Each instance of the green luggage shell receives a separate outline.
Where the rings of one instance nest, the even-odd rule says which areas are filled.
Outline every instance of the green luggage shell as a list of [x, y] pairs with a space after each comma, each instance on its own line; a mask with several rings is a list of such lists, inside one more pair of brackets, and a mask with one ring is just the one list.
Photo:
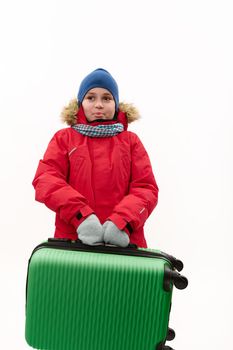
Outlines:
[[164, 290], [164, 272], [166, 267], [173, 268], [169, 261], [160, 257], [156, 258], [150, 258], [142, 256], [115, 254], [78, 250], [60, 249], [43, 246], [33, 252], [29, 262], [27, 281], [25, 338], [28, 344], [34, 348], [44, 350], [156, 350], [158, 345], [165, 342], [167, 334], [172, 293], [172, 282], [168, 290]]

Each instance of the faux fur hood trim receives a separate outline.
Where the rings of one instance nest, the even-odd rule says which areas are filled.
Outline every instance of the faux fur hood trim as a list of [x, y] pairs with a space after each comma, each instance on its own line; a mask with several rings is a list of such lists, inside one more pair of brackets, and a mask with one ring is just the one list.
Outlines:
[[[63, 108], [61, 115], [61, 117], [62, 121], [71, 126], [76, 124], [77, 122], [77, 113], [79, 109], [77, 99], [72, 99], [67, 106]], [[123, 112], [126, 116], [129, 124], [139, 119], [140, 117], [138, 110], [133, 106], [135, 105], [121, 102], [119, 105], [119, 111]]]

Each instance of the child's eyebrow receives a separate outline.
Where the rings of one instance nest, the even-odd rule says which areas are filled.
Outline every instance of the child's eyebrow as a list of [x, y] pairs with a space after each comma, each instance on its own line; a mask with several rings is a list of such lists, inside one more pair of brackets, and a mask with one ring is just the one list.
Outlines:
[[[103, 93], [103, 96], [112, 96], [111, 93], [105, 92], [107, 93]], [[94, 92], [88, 92], [87, 95], [98, 95]]]

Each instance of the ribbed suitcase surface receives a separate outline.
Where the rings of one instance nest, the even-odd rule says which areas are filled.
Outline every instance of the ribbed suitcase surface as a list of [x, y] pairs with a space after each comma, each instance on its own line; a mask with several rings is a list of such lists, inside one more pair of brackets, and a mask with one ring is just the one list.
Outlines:
[[157, 345], [166, 339], [172, 291], [165, 291], [163, 287], [164, 279], [164, 265], [170, 266], [168, 261], [160, 258], [152, 258], [112, 254], [106, 254], [81, 251], [74, 251], [43, 247], [33, 254], [29, 265], [27, 287], [26, 322], [26, 339], [29, 345], [37, 349], [60, 350], [155, 350]]

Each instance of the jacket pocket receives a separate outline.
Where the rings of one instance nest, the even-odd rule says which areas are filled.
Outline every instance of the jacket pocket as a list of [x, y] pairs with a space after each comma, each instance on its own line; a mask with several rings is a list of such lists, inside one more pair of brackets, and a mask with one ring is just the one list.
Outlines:
[[69, 181], [70, 185], [75, 185], [73, 184], [77, 183], [77, 179], [81, 177], [84, 177], [86, 172], [85, 169], [86, 158], [82, 156], [78, 155], [78, 156], [73, 157], [71, 161], [70, 160], [70, 164]]

